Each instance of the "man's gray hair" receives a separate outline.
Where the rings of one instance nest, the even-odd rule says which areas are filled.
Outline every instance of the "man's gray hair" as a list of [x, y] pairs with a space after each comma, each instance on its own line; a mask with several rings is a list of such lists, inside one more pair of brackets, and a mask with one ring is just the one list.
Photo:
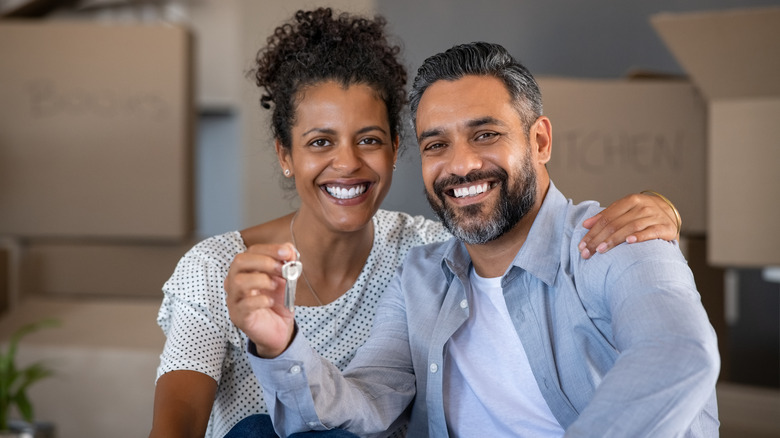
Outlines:
[[412, 122], [416, 131], [417, 108], [423, 94], [428, 87], [439, 80], [457, 80], [467, 75], [492, 76], [502, 81], [505, 85], [521, 117], [527, 136], [531, 126], [538, 117], [542, 115], [542, 98], [538, 85], [529, 70], [515, 59], [505, 48], [498, 44], [482, 42], [474, 42], [455, 46], [443, 52], [427, 58], [419, 68], [413, 83], [409, 98]]

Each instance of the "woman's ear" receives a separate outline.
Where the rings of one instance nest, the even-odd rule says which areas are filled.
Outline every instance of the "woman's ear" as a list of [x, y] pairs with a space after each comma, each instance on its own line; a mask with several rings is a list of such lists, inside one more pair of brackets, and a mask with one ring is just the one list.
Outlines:
[[288, 148], [284, 147], [277, 138], [275, 141], [275, 149], [279, 162], [280, 166], [285, 177], [289, 177], [293, 175], [293, 170], [291, 152]]

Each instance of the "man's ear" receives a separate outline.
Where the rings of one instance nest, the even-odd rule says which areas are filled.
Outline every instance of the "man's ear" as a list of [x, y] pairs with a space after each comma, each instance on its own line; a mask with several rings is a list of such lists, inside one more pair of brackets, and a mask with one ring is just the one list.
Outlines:
[[275, 141], [275, 149], [283, 174], [287, 177], [293, 176], [293, 170], [291, 153], [289, 149], [283, 146], [277, 138]]
[[551, 122], [546, 116], [540, 116], [534, 123], [531, 128], [529, 135], [531, 141], [531, 145], [536, 151], [539, 164], [546, 164], [551, 158], [552, 135]]

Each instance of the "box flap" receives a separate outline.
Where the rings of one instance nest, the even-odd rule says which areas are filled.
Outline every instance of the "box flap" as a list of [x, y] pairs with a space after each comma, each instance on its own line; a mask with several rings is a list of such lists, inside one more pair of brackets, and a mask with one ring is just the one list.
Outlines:
[[651, 16], [651, 22], [677, 60], [708, 99], [721, 99], [776, 95], [780, 95], [780, 48], [780, 7], [773, 7], [696, 13], [664, 13]]

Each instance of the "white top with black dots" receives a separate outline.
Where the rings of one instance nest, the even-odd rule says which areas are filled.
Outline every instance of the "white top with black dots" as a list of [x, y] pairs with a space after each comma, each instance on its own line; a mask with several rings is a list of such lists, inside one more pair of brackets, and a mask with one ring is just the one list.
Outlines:
[[[164, 296], [157, 321], [167, 338], [156, 377], [173, 370], [192, 370], [204, 373], [219, 383], [206, 434], [207, 437], [222, 437], [240, 420], [252, 414], [267, 412], [262, 393], [245, 355], [246, 336], [232, 324], [229, 318], [223, 283], [235, 255], [246, 250], [240, 233], [235, 231], [207, 239], [199, 243], [183, 256], [170, 279], [163, 286]], [[374, 217], [374, 245], [356, 282], [346, 293], [332, 303], [315, 307], [296, 306], [295, 318], [301, 331], [316, 351], [343, 370], [352, 359], [356, 350], [368, 337], [375, 313], [376, 304], [411, 247], [445, 240], [452, 237], [440, 223], [398, 212], [379, 210]]]

